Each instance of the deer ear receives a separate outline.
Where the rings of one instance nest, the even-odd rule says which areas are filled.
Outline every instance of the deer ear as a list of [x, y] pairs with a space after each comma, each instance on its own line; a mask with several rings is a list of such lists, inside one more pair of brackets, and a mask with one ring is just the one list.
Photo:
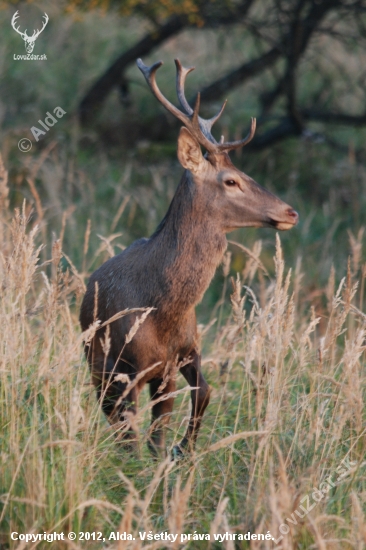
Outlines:
[[177, 153], [179, 161], [183, 167], [193, 172], [197, 172], [202, 165], [205, 161], [201, 151], [200, 145], [190, 132], [186, 127], [182, 127], [179, 134], [178, 141], [178, 149]]

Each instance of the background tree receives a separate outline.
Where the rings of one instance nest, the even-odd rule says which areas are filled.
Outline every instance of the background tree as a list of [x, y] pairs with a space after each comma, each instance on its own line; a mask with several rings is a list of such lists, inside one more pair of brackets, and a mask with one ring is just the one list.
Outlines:
[[[130, 84], [125, 72], [138, 57], [149, 55], [158, 46], [190, 27], [200, 30], [214, 27], [224, 28], [228, 34], [232, 27], [240, 28], [243, 39], [243, 52], [235, 52], [235, 60], [245, 55], [247, 42], [253, 44], [250, 60], [234, 63], [230, 70], [215, 78], [201, 90], [202, 105], [222, 99], [234, 89], [263, 74], [256, 115], [260, 129], [249, 147], [256, 149], [265, 147], [292, 135], [302, 135], [309, 138], [326, 139], [335, 147], [339, 145], [324, 128], [331, 125], [364, 126], [366, 122], [364, 87], [365, 72], [350, 76], [347, 65], [350, 58], [357, 55], [365, 46], [365, 16], [366, 4], [364, 0], [273, 0], [266, 2], [255, 0], [201, 2], [197, 0], [191, 0], [186, 2], [153, 2], [146, 5], [140, 2], [128, 2], [119, 7], [122, 13], [133, 13], [143, 17], [148, 21], [151, 30], [116, 59], [94, 83], [79, 103], [79, 116], [83, 124], [91, 123], [96, 112], [114, 88], [118, 87], [124, 102], [129, 96]], [[143, 128], [143, 135], [157, 139], [166, 136], [168, 115], [162, 114], [156, 122]], [[339, 56], [323, 57], [329, 53], [329, 45], [337, 51]], [[311, 123], [324, 123], [319, 133]], [[75, 2], [84, 7], [88, 2]]]

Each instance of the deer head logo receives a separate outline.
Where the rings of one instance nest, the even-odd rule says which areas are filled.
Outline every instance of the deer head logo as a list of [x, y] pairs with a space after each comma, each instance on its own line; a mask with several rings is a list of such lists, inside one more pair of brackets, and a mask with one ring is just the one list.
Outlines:
[[45, 12], [44, 17], [43, 27], [39, 30], [34, 30], [33, 35], [28, 37], [27, 33], [27, 29], [22, 33], [16, 26], [16, 21], [19, 16], [19, 11], [16, 11], [12, 19], [11, 23], [14, 30], [19, 33], [25, 42], [25, 46], [27, 53], [32, 53], [34, 48], [35, 42], [39, 35], [43, 31], [47, 24], [49, 19], [48, 15]]

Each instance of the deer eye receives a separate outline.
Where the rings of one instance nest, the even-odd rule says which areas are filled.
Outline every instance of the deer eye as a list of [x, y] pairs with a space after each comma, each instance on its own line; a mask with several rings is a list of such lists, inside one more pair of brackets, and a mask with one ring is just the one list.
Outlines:
[[226, 186], [231, 187], [237, 186], [237, 182], [236, 181], [232, 179], [227, 179], [229, 180], [225, 180], [224, 182]]

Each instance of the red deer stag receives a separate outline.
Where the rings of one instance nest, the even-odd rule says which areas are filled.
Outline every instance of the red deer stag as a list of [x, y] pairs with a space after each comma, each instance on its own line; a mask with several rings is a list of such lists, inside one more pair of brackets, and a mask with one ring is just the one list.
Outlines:
[[[227, 152], [243, 146], [253, 138], [256, 124], [253, 118], [250, 132], [244, 140], [224, 143], [223, 136], [218, 144], [210, 130], [221, 114], [225, 104], [217, 115], [206, 121], [199, 116], [200, 98], [199, 93], [193, 110], [187, 102], [184, 91], [185, 76], [194, 68], [184, 68], [177, 59], [176, 89], [182, 112], [164, 97], [156, 83], [156, 72], [163, 62], [158, 62], [148, 68], [138, 59], [137, 64], [155, 96], [165, 108], [183, 123], [178, 139], [178, 158], [185, 171], [166, 215], [152, 236], [138, 240], [118, 255], [108, 260], [91, 276], [81, 309], [80, 320], [82, 329], [86, 330], [97, 317], [102, 323], [126, 308], [154, 307], [131, 341], [126, 344], [125, 338], [137, 317], [135, 312], [111, 322], [110, 327], [108, 352], [103, 342], [105, 327], [99, 330], [86, 348], [86, 353], [101, 406], [111, 423], [121, 423], [125, 430], [136, 410], [139, 394], [144, 384], [149, 383], [151, 399], [158, 401], [152, 407], [152, 433], [148, 445], [155, 454], [164, 447], [164, 427], [172, 411], [174, 399], [157, 400], [174, 391], [176, 386], [175, 375], [178, 368], [191, 387], [191, 416], [185, 436], [172, 452], [176, 457], [194, 446], [203, 414], [209, 402], [210, 389], [202, 374], [199, 344], [197, 334], [195, 307], [201, 300], [222, 258], [227, 245], [226, 233], [241, 227], [271, 227], [281, 230], [288, 230], [298, 223], [298, 215], [291, 207], [263, 188], [233, 165]], [[132, 381], [138, 376], [137, 381], [128, 387], [128, 380]], [[203, 156], [200, 145], [208, 151]], [[130, 439], [134, 432], [130, 429], [127, 435]]]

